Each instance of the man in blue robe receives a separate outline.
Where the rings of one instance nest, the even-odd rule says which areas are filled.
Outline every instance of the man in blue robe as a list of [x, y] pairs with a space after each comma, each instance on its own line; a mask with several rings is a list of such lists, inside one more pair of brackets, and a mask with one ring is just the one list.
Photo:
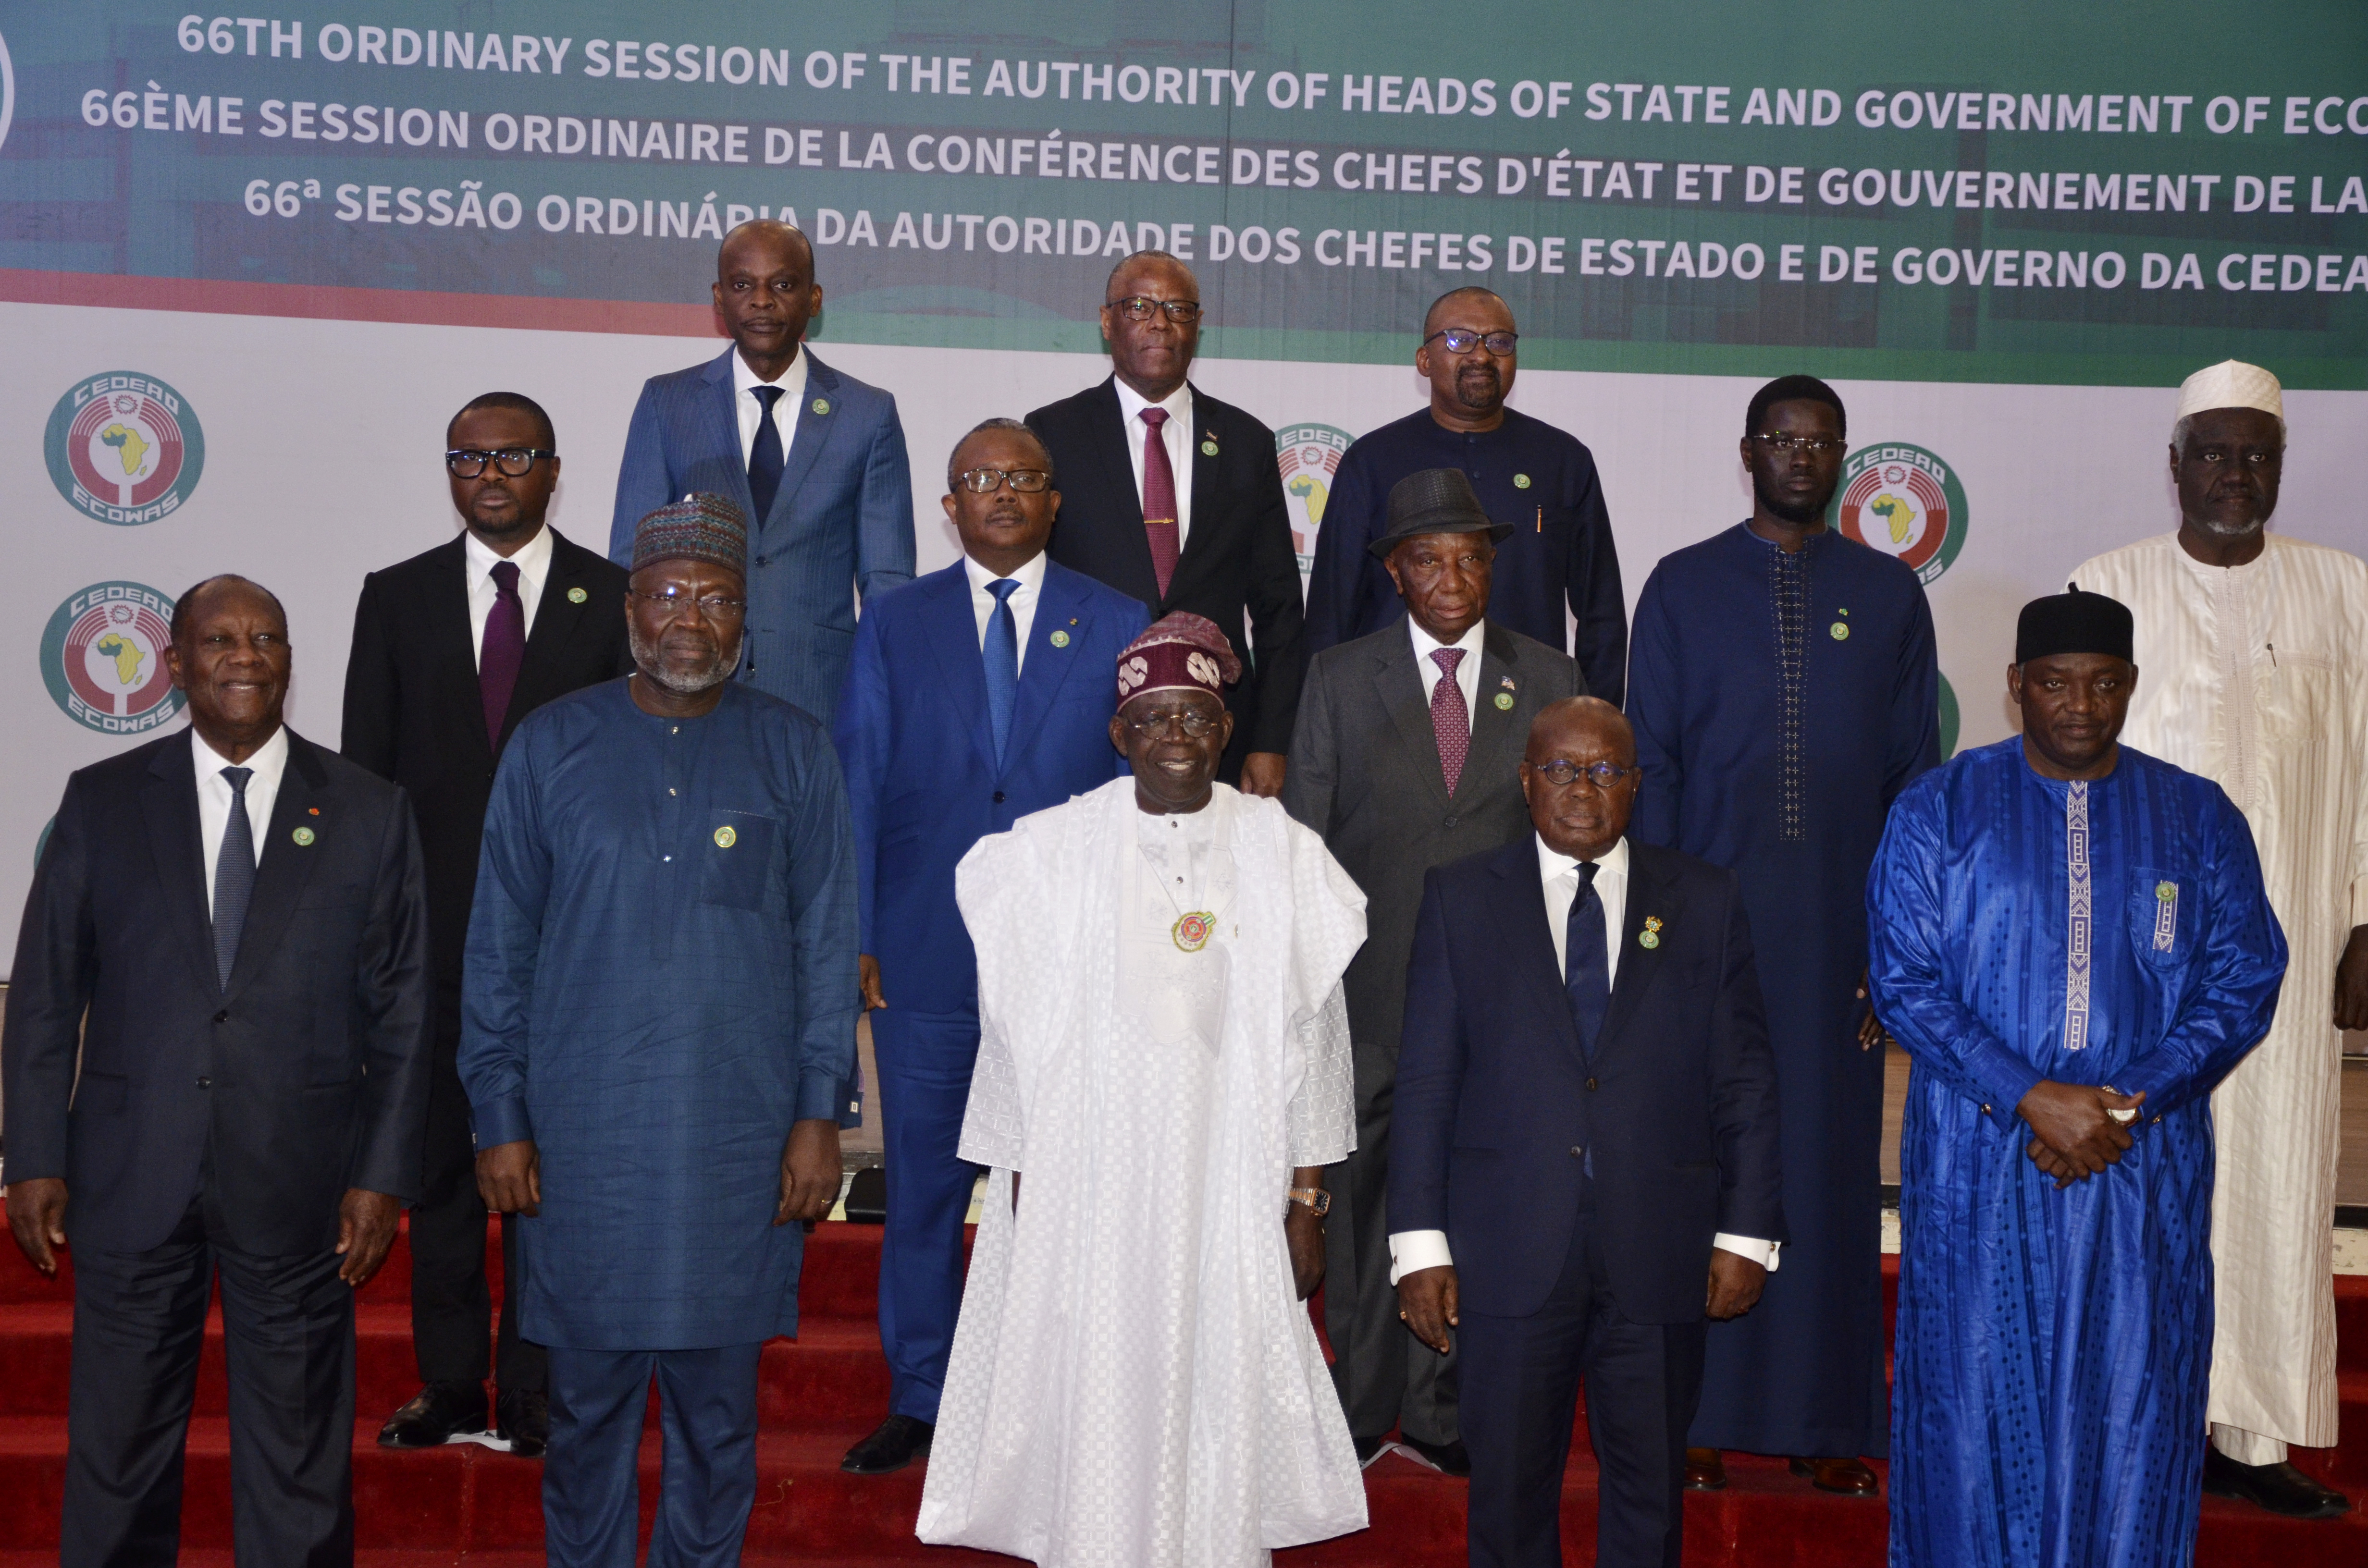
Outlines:
[[1902, 1244], [1893, 1425], [1890, 1561], [1896, 1567], [2188, 1563], [2198, 1527], [2213, 1325], [2211, 1090], [2268, 1031], [2288, 958], [2246, 822], [2215, 783], [2116, 744], [2135, 683], [2131, 613], [2116, 600], [2078, 591], [2036, 601], [2023, 610], [2008, 691], [2021, 710], [2023, 735], [1968, 753], [1913, 785], [1893, 812], [1868, 884], [1876, 1012], [1915, 1058], [1902, 1139]]
[[489, 1209], [524, 1215], [522, 1335], [549, 1347], [551, 1426], [544, 1483], [548, 1561], [557, 1568], [632, 1568], [635, 1552], [638, 1450], [652, 1374], [663, 1400], [664, 1473], [649, 1562], [655, 1568], [735, 1564], [755, 1494], [758, 1351], [770, 1335], [794, 1333], [803, 1221], [825, 1217], [839, 1187], [838, 1086], [853, 1074], [857, 989], [855, 861], [841, 771], [827, 732], [813, 716], [752, 686], [733, 682], [746, 612], [746, 524], [732, 503], [702, 494], [649, 514], [637, 530], [626, 610], [635, 674], [546, 704], [518, 727], [506, 750], [489, 809], [465, 965], [460, 1074], [471, 1097], [480, 1184]]
[[1740, 452], [1756, 494], [1750, 520], [1662, 559], [1645, 585], [1635, 615], [1627, 709], [1645, 772], [1631, 834], [1736, 871], [1758, 953], [1781, 1099], [1783, 1208], [1790, 1232], [1757, 1311], [1710, 1327], [1703, 1395], [1690, 1436], [1689, 1487], [1724, 1487], [1723, 1449], [1786, 1456], [1822, 1490], [1871, 1496], [1877, 1480], [1858, 1456], [1884, 1453], [1887, 1424], [1882, 1336], [1880, 1162], [1884, 1061], [1863, 1002], [1865, 877], [1893, 798], [1938, 758], [1938, 674], [1930, 613], [1916, 573], [1896, 559], [1836, 534], [1825, 520], [1844, 458], [1846, 428], [1840, 400], [1821, 380], [1792, 375], [1766, 385], [1750, 402]]

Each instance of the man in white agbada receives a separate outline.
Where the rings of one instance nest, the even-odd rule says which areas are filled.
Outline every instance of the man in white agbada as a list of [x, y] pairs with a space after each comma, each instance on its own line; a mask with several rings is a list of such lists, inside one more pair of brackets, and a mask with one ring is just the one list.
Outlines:
[[1304, 1306], [1323, 1276], [1323, 1169], [1355, 1147], [1351, 1057], [1339, 977], [1365, 937], [1364, 898], [1318, 838], [1269, 801], [1212, 783], [1232, 727], [1221, 693], [1241, 666], [1215, 625], [1180, 612], [1163, 619], [1121, 655], [1112, 736], [1133, 773], [980, 841], [959, 865], [957, 899], [977, 949], [982, 1040], [959, 1151], [992, 1172], [940, 1407], [916, 1532], [924, 1541], [986, 1548], [1063, 1568], [1225, 1568], [1266, 1562], [1269, 1551], [1363, 1528], [1366, 1503], [1351, 1439]]
[[2277, 499], [2286, 436], [2280, 383], [2268, 370], [2230, 360], [2192, 374], [2182, 386], [2169, 456], [2183, 517], [2179, 530], [2094, 558], [2073, 574], [2078, 588], [2120, 599], [2135, 616], [2135, 663], [2144, 671], [2122, 740], [2219, 783], [2249, 823], [2291, 958], [2271, 1031], [2213, 1096], [2217, 1163], [2212, 1234], [2217, 1300], [2204, 1489], [2298, 1517], [2340, 1516], [2347, 1499], [2287, 1463], [2287, 1444], [2326, 1448], [2337, 1443], [2336, 1333], [2331, 1287], [2331, 1231], [2338, 1150], [2341, 1029], [2368, 1027], [2368, 563], [2344, 552], [2266, 532]]

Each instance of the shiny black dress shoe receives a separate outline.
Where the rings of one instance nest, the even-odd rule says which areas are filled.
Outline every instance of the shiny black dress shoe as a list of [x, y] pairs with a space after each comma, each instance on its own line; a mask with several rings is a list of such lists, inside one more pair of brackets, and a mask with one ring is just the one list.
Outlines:
[[849, 1450], [840, 1465], [845, 1472], [870, 1475], [888, 1473], [902, 1469], [929, 1453], [934, 1435], [934, 1424], [900, 1415], [891, 1415]]
[[1810, 1479], [1815, 1489], [1840, 1495], [1872, 1497], [1880, 1494], [1879, 1480], [1869, 1466], [1854, 1456], [1825, 1457], [1795, 1457], [1789, 1459], [1789, 1469], [1793, 1475]]
[[1686, 1466], [1683, 1485], [1686, 1490], [1714, 1492], [1725, 1490], [1728, 1483], [1721, 1450], [1714, 1448], [1689, 1447], [1685, 1452]]
[[2210, 1494], [2249, 1502], [2273, 1514], [2302, 1519], [2333, 1518], [2346, 1514], [2351, 1506], [2344, 1494], [2313, 1479], [2287, 1461], [2258, 1466], [2243, 1464], [2207, 1446], [2202, 1489]]
[[482, 1440], [486, 1432], [488, 1409], [484, 1385], [476, 1381], [431, 1382], [389, 1417], [376, 1438], [380, 1446], [405, 1449], [430, 1448], [456, 1441]]
[[1458, 1439], [1442, 1444], [1431, 1444], [1402, 1436], [1398, 1444], [1401, 1452], [1431, 1469], [1453, 1477], [1470, 1477], [1471, 1465], [1465, 1443]]
[[549, 1435], [548, 1396], [540, 1391], [501, 1391], [495, 1402], [496, 1437], [506, 1442], [509, 1452], [518, 1458], [541, 1459], [546, 1451]]

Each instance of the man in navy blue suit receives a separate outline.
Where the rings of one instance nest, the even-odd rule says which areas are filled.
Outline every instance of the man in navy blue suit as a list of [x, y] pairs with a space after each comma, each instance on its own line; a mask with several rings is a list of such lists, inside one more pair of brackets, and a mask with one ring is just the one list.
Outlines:
[[1633, 733], [1616, 709], [1580, 697], [1549, 706], [1534, 722], [1520, 775], [1535, 835], [1429, 872], [1414, 941], [1398, 1074], [1388, 1203], [1402, 1318], [1426, 1345], [1460, 1350], [1462, 1428], [1472, 1464], [1468, 1554], [1474, 1568], [1558, 1568], [1561, 1486], [1581, 1381], [1600, 1476], [1597, 1563], [1611, 1568], [1679, 1563], [1685, 1437], [1701, 1393], [1707, 1320], [1735, 1317], [1755, 1304], [1783, 1236], [1775, 1071], [1737, 880], [1730, 870], [1623, 836], [1639, 780]]
[[950, 458], [945, 511], [960, 535], [965, 558], [866, 607], [835, 722], [858, 845], [862, 988], [877, 1053], [888, 1187], [879, 1292], [881, 1334], [892, 1373], [890, 1414], [843, 1461], [848, 1472], [896, 1471], [929, 1450], [963, 1283], [962, 1230], [977, 1170], [956, 1154], [979, 1040], [975, 953], [955, 902], [954, 868], [975, 841], [1129, 771], [1110, 738], [1115, 699], [1107, 674], [1148, 620], [1140, 600], [1052, 562], [1044, 552], [1060, 503], [1051, 457], [1037, 435], [1017, 420], [990, 419], [967, 434]]
[[916, 560], [909, 467], [894, 397], [825, 365], [802, 347], [808, 322], [823, 302], [811, 246], [803, 233], [780, 222], [760, 220], [734, 227], [720, 247], [712, 301], [734, 346], [709, 362], [647, 381], [631, 423], [617, 489], [609, 554], [630, 568], [636, 527], [645, 514], [696, 491], [723, 495], [739, 506], [750, 521], [742, 678], [829, 723], [856, 633], [855, 604], [912, 579]]

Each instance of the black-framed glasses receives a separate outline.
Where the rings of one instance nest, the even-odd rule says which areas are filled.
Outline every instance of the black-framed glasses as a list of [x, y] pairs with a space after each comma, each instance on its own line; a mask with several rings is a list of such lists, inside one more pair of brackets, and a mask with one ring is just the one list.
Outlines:
[[703, 616], [712, 620], [735, 620], [746, 613], [746, 599], [714, 596], [697, 597], [675, 592], [649, 593], [628, 588], [628, 592], [634, 597], [666, 608], [677, 617], [686, 608], [695, 603]]
[[1035, 494], [1043, 492], [1051, 486], [1052, 475], [1049, 472], [1031, 470], [1007, 471], [982, 467], [955, 475], [955, 483], [958, 487], [977, 494], [990, 494], [1007, 483], [1013, 492], [1019, 494]]
[[1451, 327], [1433, 334], [1425, 340], [1426, 344], [1433, 339], [1442, 339], [1449, 352], [1459, 354], [1467, 353], [1476, 347], [1485, 347], [1491, 355], [1501, 358], [1512, 357], [1516, 351], [1519, 335], [1511, 331], [1483, 333]]
[[1164, 311], [1169, 321], [1179, 325], [1187, 325], [1198, 321], [1201, 313], [1201, 306], [1198, 301], [1161, 301], [1139, 295], [1109, 301], [1108, 307], [1118, 311], [1127, 319], [1137, 322], [1149, 321], [1156, 311]]
[[1599, 790], [1609, 792], [1622, 780], [1640, 771], [1636, 767], [1622, 767], [1606, 761], [1582, 766], [1565, 759], [1557, 759], [1540, 765], [1533, 765], [1532, 769], [1555, 788], [1568, 788], [1583, 776]]
[[1217, 728], [1222, 721], [1222, 715], [1213, 716], [1197, 708], [1186, 708], [1122, 721], [1134, 734], [1145, 740], [1163, 738], [1173, 730], [1179, 730], [1186, 738], [1203, 739]]
[[449, 472], [456, 478], [473, 479], [483, 474], [489, 460], [506, 477], [521, 477], [528, 473], [537, 460], [554, 458], [558, 455], [552, 449], [511, 448], [497, 449], [448, 449], [444, 456]]
[[1843, 452], [1848, 446], [1844, 437], [1814, 437], [1778, 433], [1760, 433], [1752, 437], [1780, 453], [1804, 452], [1814, 455]]

